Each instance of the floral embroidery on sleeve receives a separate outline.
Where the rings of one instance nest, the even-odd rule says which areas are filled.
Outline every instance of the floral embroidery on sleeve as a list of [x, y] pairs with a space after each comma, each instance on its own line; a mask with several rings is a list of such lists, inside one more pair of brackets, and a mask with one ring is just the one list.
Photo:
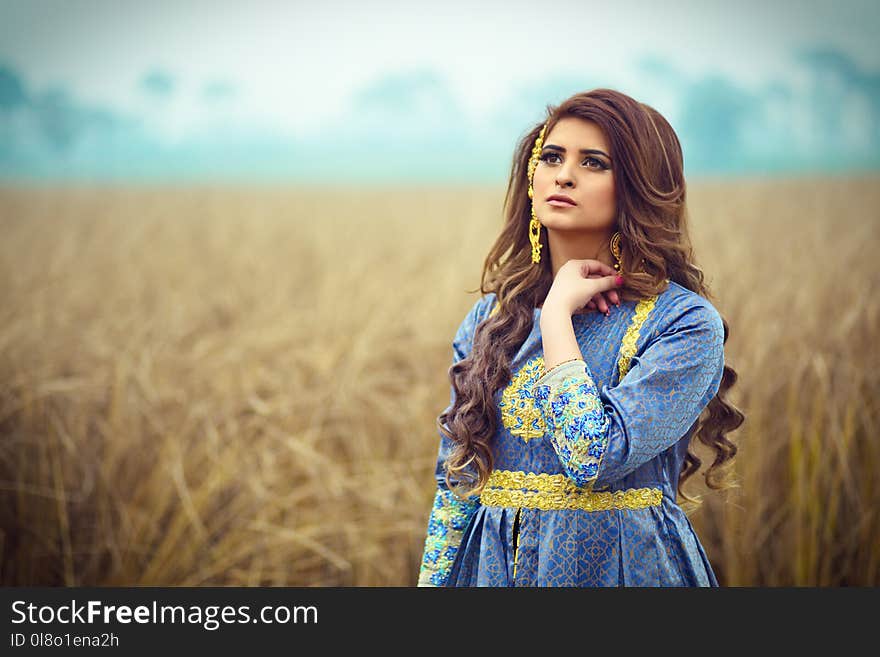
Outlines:
[[477, 500], [462, 500], [447, 488], [439, 487], [435, 495], [435, 499], [430, 516], [422, 562], [419, 574], [418, 586], [439, 587], [444, 585], [460, 545], [463, 531], [480, 504]]
[[597, 478], [602, 457], [607, 447], [610, 419], [606, 414], [587, 364], [579, 358], [554, 367], [535, 382], [532, 393], [534, 401], [542, 413], [550, 440], [568, 476], [580, 487], [591, 487]]

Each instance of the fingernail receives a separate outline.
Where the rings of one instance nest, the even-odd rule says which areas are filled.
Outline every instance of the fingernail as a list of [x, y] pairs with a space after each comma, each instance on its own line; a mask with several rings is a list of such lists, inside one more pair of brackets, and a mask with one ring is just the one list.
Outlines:
[[619, 286], [623, 284], [624, 281], [623, 277], [618, 275], [615, 280], [615, 284]]

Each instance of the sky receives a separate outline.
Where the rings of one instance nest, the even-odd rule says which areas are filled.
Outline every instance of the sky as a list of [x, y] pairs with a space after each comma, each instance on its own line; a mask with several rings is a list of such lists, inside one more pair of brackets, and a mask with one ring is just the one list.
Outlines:
[[880, 169], [880, 3], [873, 1], [766, 0], [591, 3], [565, 0], [549, 4], [517, 0], [472, 2], [368, 1], [194, 1], [0, 0], [0, 180], [239, 180], [322, 181], [337, 175], [351, 181], [504, 182], [517, 140], [546, 116], [546, 106], [595, 87], [612, 87], [656, 108], [669, 120], [682, 142], [687, 176], [835, 174]]

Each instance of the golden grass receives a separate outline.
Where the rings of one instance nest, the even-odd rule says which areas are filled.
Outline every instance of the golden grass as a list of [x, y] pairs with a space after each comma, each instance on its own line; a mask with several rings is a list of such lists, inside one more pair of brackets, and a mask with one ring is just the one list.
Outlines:
[[[192, 188], [158, 190], [65, 188], [0, 190], [0, 294], [0, 584], [12, 585], [415, 585], [434, 487], [435, 416], [447, 406], [451, 335], [474, 300], [483, 259], [499, 227], [503, 189], [364, 190], [327, 202], [318, 190]], [[748, 417], [732, 438], [740, 447], [736, 471], [742, 486], [725, 496], [707, 490], [698, 474], [685, 487], [705, 502], [691, 517], [723, 585], [880, 585], [878, 338], [880, 273], [875, 257], [880, 190], [875, 178], [800, 181], [691, 183], [689, 205], [697, 255], [731, 330], [725, 355], [740, 377], [731, 399]]]

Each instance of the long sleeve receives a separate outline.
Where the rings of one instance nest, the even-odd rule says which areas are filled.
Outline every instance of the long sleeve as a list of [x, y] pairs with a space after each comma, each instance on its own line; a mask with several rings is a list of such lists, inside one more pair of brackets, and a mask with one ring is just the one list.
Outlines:
[[719, 388], [724, 364], [722, 319], [711, 305], [694, 305], [677, 312], [677, 317], [631, 361], [629, 371], [620, 383], [612, 389], [605, 385], [599, 393], [588, 363], [580, 359], [561, 364], [542, 375], [533, 385], [533, 397], [544, 419], [549, 438], [567, 475], [579, 486], [589, 488], [614, 482], [627, 475], [677, 442], [692, 426]]
[[[463, 500], [449, 490], [445, 482], [445, 463], [454, 446], [451, 440], [438, 431], [440, 441], [435, 469], [435, 477], [437, 488], [429, 518], [424, 549], [418, 580], [418, 587], [437, 587], [444, 586], [462, 539], [462, 533], [480, 505], [477, 497]], [[484, 297], [476, 302], [459, 326], [453, 341], [453, 364], [465, 358], [470, 352], [476, 325], [481, 321], [489, 297]], [[446, 411], [450, 410], [455, 401], [455, 391], [450, 385], [450, 404]]]

